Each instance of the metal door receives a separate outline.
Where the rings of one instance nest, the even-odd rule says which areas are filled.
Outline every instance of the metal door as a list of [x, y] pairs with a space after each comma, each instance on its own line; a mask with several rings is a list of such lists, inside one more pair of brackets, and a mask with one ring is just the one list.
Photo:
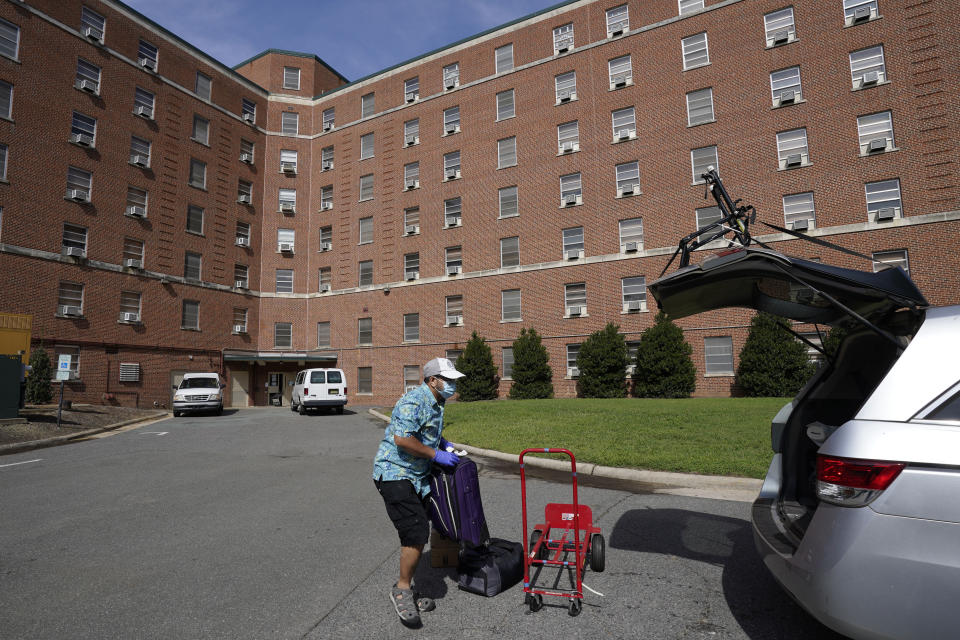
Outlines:
[[249, 372], [246, 370], [230, 370], [231, 384], [231, 406], [236, 408], [249, 406]]

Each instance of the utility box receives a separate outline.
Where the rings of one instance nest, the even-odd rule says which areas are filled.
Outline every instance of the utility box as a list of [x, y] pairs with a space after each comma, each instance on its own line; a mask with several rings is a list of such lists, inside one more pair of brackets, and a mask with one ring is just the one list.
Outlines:
[[32, 325], [32, 315], [26, 314], [0, 313], [0, 354], [7, 355], [19, 355], [24, 365], [29, 363]]
[[32, 316], [27, 314], [0, 313], [0, 419], [17, 418], [24, 389], [24, 383], [22, 379], [23, 369], [29, 362], [32, 322]]
[[18, 355], [0, 355], [0, 419], [18, 418], [20, 406], [21, 375], [22, 361]]

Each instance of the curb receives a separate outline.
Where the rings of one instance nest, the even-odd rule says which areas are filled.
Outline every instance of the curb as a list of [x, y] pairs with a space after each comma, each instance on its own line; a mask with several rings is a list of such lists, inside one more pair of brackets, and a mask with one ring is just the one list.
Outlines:
[[[652, 485], [652, 492], [692, 497], [752, 502], [756, 499], [763, 483], [760, 479], [654, 471], [638, 469], [602, 466], [591, 463], [578, 463], [576, 474], [629, 481]], [[453, 443], [472, 454], [518, 464], [519, 455]], [[531, 466], [566, 472], [570, 472], [570, 463], [562, 461], [532, 457], [527, 457], [524, 463]], [[389, 422], [389, 417], [373, 409], [368, 409], [369, 413], [383, 421]]]
[[169, 411], [158, 411], [151, 415], [143, 416], [100, 427], [74, 433], [39, 440], [0, 445], [0, 455], [4, 455], [65, 444], [73, 440], [93, 435], [125, 426], [170, 415]]

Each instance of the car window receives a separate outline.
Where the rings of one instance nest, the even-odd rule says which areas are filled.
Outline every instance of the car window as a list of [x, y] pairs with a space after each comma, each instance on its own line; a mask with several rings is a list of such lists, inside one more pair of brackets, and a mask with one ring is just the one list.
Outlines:
[[296, 382], [295, 384], [299, 385], [303, 384], [304, 374], [305, 376], [304, 372], [300, 372], [297, 376]]
[[341, 372], [337, 371], [330, 371], [327, 375], [327, 382], [330, 383], [338, 384], [342, 382]]
[[311, 372], [310, 383], [325, 383], [325, 372], [321, 371], [316, 371]]
[[214, 378], [187, 378], [182, 381], [179, 388], [183, 389], [196, 388], [215, 388], [219, 386], [218, 380]]
[[957, 393], [926, 416], [928, 419], [939, 420], [960, 421], [960, 393]]

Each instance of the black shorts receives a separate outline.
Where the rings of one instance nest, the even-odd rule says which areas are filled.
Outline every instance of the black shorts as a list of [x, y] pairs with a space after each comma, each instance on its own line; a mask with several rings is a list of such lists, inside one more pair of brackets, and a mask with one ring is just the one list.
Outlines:
[[408, 547], [421, 546], [427, 543], [429, 536], [430, 523], [426, 508], [426, 495], [421, 499], [410, 480], [400, 480], [394, 481], [376, 480], [375, 483], [384, 501], [387, 513], [397, 530], [401, 545]]

